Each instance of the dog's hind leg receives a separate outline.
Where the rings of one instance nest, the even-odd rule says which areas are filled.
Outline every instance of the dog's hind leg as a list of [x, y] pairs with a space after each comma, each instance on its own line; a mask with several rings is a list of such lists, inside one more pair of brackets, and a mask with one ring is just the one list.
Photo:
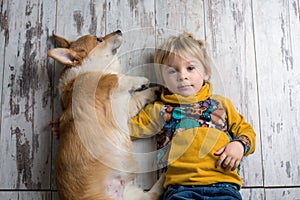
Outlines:
[[157, 196], [157, 200], [158, 200], [163, 193], [164, 191], [163, 185], [165, 180], [165, 173], [163, 173], [158, 180], [152, 187], [150, 191], [148, 193], [152, 195], [153, 197], [155, 197], [150, 200], [155, 200]]
[[126, 186], [124, 192], [124, 200], [159, 200], [163, 193], [164, 189], [163, 190], [163, 185], [165, 178], [164, 174], [162, 174], [158, 181], [154, 184], [150, 191], [146, 192], [145, 192], [140, 188], [139, 188], [131, 183], [127, 185]]

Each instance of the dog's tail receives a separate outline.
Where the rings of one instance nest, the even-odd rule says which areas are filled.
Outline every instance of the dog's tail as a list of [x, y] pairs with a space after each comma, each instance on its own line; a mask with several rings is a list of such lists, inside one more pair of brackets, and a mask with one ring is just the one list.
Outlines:
[[146, 192], [145, 192], [140, 188], [139, 188], [131, 183], [127, 185], [126, 186], [125, 188], [123, 198], [124, 196], [124, 200], [159, 200], [163, 193], [163, 184], [165, 179], [165, 175], [163, 174], [162, 174], [159, 179], [152, 187], [150, 191]]

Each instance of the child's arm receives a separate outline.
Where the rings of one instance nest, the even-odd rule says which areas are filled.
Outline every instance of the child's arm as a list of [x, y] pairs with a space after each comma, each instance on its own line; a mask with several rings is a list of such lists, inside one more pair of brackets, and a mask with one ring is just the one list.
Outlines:
[[230, 100], [226, 99], [225, 102], [227, 116], [228, 126], [228, 130], [232, 137], [234, 142], [235, 141], [240, 142], [244, 147], [244, 156], [246, 156], [254, 152], [255, 148], [256, 136], [255, 132], [250, 124], [246, 122], [244, 117], [236, 111]]
[[244, 117], [237, 112], [229, 99], [225, 99], [224, 106], [226, 109], [228, 124], [228, 132], [232, 135], [233, 139], [230, 143], [218, 150], [215, 154], [216, 155], [220, 156], [216, 164], [216, 167], [222, 167], [228, 170], [235, 170], [240, 163], [243, 156], [246, 156], [254, 152], [255, 148], [255, 139], [256, 135], [251, 125], [245, 121]]
[[150, 137], [157, 133], [159, 131], [160, 131], [163, 126], [163, 121], [164, 123], [162, 116], [160, 116], [160, 111], [163, 105], [161, 102], [156, 102], [152, 104], [149, 104], [136, 115], [138, 116], [133, 117], [128, 123], [129, 129], [133, 140], [134, 139], [141, 138]]

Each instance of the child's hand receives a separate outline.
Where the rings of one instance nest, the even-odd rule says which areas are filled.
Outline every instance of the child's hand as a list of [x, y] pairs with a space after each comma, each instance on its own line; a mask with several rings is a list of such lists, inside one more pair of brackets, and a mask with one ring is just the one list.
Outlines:
[[56, 135], [56, 137], [58, 140], [60, 135], [59, 130], [59, 119], [55, 119], [57, 120], [51, 121], [48, 122], [48, 126], [52, 126], [51, 132], [52, 132], [55, 137]]
[[228, 144], [220, 149], [216, 152], [215, 153], [216, 156], [220, 156], [216, 163], [215, 167], [221, 167], [225, 169], [226, 170], [235, 170], [239, 165], [243, 156], [244, 150], [244, 148], [242, 144], [238, 141], [233, 141]]

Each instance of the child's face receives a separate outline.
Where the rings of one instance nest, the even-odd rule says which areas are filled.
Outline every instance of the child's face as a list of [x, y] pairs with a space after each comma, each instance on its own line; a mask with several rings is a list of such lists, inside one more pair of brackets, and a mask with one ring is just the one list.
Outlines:
[[206, 75], [204, 67], [200, 61], [196, 58], [190, 55], [186, 55], [182, 57], [176, 54], [171, 54], [164, 64], [162, 71], [162, 76], [165, 87], [171, 92], [186, 97], [196, 94], [201, 88], [203, 84], [204, 80], [207, 80], [208, 76]]

